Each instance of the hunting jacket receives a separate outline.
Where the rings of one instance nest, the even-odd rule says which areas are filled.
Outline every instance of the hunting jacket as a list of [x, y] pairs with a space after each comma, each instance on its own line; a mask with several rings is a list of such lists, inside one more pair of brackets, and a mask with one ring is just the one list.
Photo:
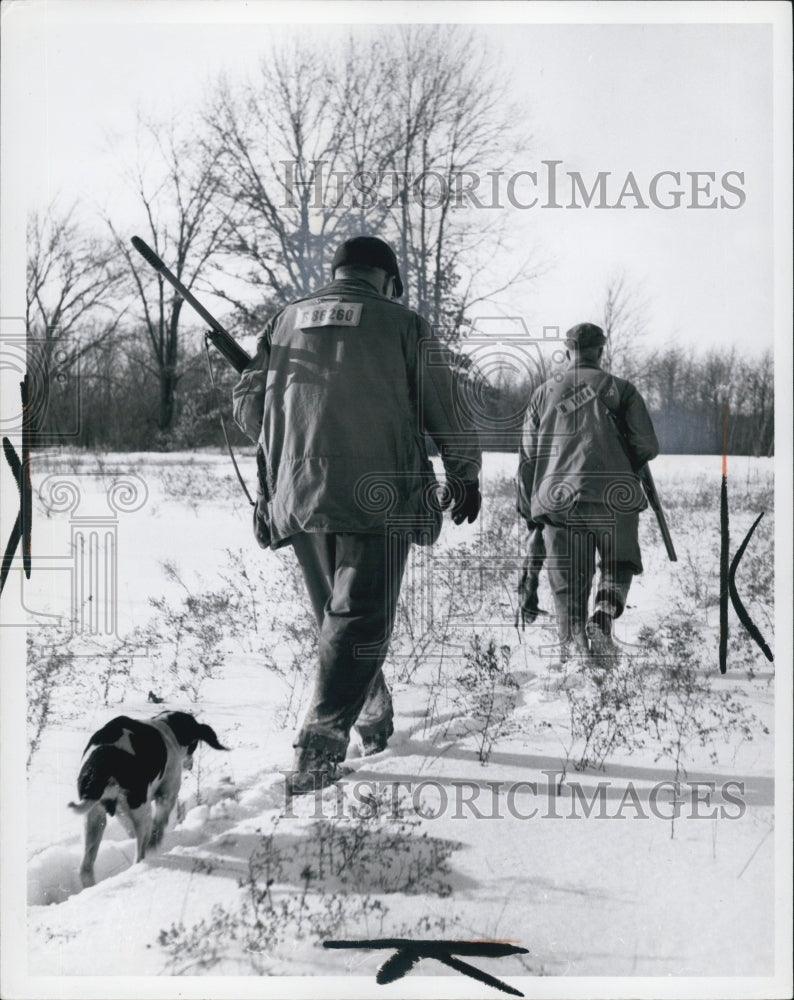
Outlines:
[[449, 355], [419, 315], [382, 295], [361, 279], [340, 279], [283, 309], [269, 321], [258, 342], [256, 354], [233, 391], [234, 420], [260, 447], [261, 487], [267, 509], [271, 547], [280, 547], [296, 532], [343, 532], [380, 533], [386, 529], [403, 530], [420, 542], [436, 541], [441, 523], [434, 473], [428, 457], [423, 433], [428, 433], [438, 447], [447, 475], [468, 483], [479, 479], [481, 455], [475, 427], [459, 401]]
[[645, 509], [647, 502], [636, 470], [659, 453], [659, 445], [642, 396], [630, 382], [605, 372], [596, 364], [574, 360], [561, 377], [548, 379], [531, 394], [523, 425], [518, 481], [518, 511], [526, 520], [537, 523], [565, 523], [571, 511], [577, 504], [628, 513]]

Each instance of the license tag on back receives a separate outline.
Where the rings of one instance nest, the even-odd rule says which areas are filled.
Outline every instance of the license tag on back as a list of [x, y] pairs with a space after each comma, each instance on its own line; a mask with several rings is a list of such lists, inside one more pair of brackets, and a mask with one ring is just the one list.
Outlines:
[[300, 328], [308, 328], [330, 326], [338, 326], [355, 327], [359, 325], [363, 304], [336, 301], [331, 303], [317, 303], [299, 308], [296, 325]]
[[596, 394], [590, 385], [585, 384], [580, 387], [571, 395], [559, 402], [556, 407], [556, 410], [563, 415], [567, 415], [582, 407], [591, 400], [596, 399]]

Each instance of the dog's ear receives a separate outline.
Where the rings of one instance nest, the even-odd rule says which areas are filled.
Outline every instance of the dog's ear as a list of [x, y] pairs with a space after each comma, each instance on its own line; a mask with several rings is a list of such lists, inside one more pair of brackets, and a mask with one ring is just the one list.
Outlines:
[[199, 724], [193, 715], [183, 712], [168, 712], [160, 716], [170, 727], [177, 741], [181, 746], [186, 747], [198, 740], [202, 740], [215, 749], [224, 750], [228, 749], [221, 744], [212, 728], [207, 725]]
[[214, 749], [226, 751], [229, 749], [220, 743], [214, 731], [209, 725], [202, 724], [198, 726], [198, 738], [205, 742]]
[[193, 715], [179, 711], [167, 711], [159, 714], [155, 719], [160, 719], [168, 725], [172, 731], [177, 742], [180, 746], [185, 747], [199, 739], [198, 731], [199, 725]]

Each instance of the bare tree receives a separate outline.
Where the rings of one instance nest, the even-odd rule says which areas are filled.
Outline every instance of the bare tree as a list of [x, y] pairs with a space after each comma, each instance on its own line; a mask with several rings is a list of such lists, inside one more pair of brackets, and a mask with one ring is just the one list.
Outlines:
[[[130, 177], [141, 207], [141, 226], [146, 240], [186, 288], [193, 290], [200, 273], [218, 250], [226, 221], [218, 206], [220, 181], [218, 162], [221, 152], [180, 135], [173, 124], [150, 123], [140, 123], [144, 142], [138, 163]], [[172, 428], [175, 415], [175, 395], [180, 380], [194, 358], [185, 358], [181, 333], [183, 299], [130, 248], [129, 234], [120, 232], [112, 219], [106, 215], [106, 222], [126, 263], [132, 284], [132, 296], [139, 310], [138, 318], [148, 342], [150, 363], [146, 369], [159, 380], [159, 404], [158, 427], [164, 433]]]
[[[270, 53], [262, 62], [258, 79], [237, 91], [222, 80], [206, 115], [213, 143], [224, 151], [220, 161], [229, 218], [227, 253], [246, 259], [249, 284], [284, 302], [318, 287], [329, 277], [329, 249], [343, 239], [364, 232], [377, 233], [395, 244], [405, 285], [405, 301], [437, 325], [457, 327], [467, 306], [477, 300], [476, 279], [501, 248], [505, 212], [477, 212], [478, 197], [468, 198], [488, 169], [497, 170], [513, 130], [513, 119], [497, 81], [495, 62], [486, 52], [476, 57], [471, 35], [451, 27], [390, 28], [364, 39], [351, 38], [339, 51], [302, 44]], [[501, 290], [528, 273], [524, 264], [496, 282], [496, 289], [479, 290], [481, 297]]]
[[632, 288], [624, 271], [610, 277], [606, 288], [602, 314], [602, 326], [607, 339], [604, 351], [604, 368], [632, 381], [639, 377], [642, 363], [642, 352], [643, 340], [647, 333], [647, 304], [637, 290]]
[[[351, 41], [340, 56], [299, 43], [286, 50], [272, 50], [262, 61], [258, 80], [236, 91], [223, 79], [206, 113], [210, 141], [218, 150], [222, 190], [229, 207], [226, 251], [248, 263], [245, 276], [250, 285], [284, 303], [321, 285], [328, 276], [328, 246], [365, 229], [364, 214], [369, 211], [370, 199], [360, 189], [352, 194], [345, 187], [356, 176], [361, 185], [365, 170], [376, 172], [384, 166], [390, 151], [384, 147], [379, 108], [387, 82], [380, 70], [382, 54], [377, 46], [362, 53]], [[221, 289], [217, 289], [241, 309], [245, 303]]]
[[487, 211], [494, 201], [490, 178], [499, 175], [517, 140], [514, 122], [520, 117], [509, 104], [494, 55], [474, 39], [473, 33], [454, 26], [413, 26], [401, 28], [386, 70], [393, 83], [383, 115], [391, 123], [392, 173], [397, 180], [391, 214], [403, 271], [407, 274], [407, 301], [433, 323], [452, 333], [464, 322], [467, 308], [535, 275], [530, 254], [492, 287], [476, 289], [477, 278], [504, 248], [506, 213]]
[[31, 408], [36, 424], [34, 431], [59, 431], [63, 417], [59, 387], [100, 345], [116, 334], [124, 312], [120, 299], [124, 278], [123, 263], [112, 244], [97, 237], [77, 222], [75, 206], [63, 212], [53, 203], [45, 212], [30, 214], [27, 226], [26, 297], [27, 369], [33, 379], [33, 392], [42, 404]]
[[83, 229], [75, 220], [75, 206], [63, 213], [54, 204], [42, 213], [31, 213], [27, 227], [26, 307], [26, 328], [28, 336], [40, 347], [52, 377], [68, 370], [84, 355], [114, 332], [121, 318], [118, 294], [124, 279], [123, 264], [114, 246]]
[[748, 360], [741, 362], [739, 373], [739, 379], [746, 390], [744, 404], [749, 423], [749, 450], [755, 455], [771, 456], [774, 452], [774, 372], [772, 351], [766, 350], [755, 363]]

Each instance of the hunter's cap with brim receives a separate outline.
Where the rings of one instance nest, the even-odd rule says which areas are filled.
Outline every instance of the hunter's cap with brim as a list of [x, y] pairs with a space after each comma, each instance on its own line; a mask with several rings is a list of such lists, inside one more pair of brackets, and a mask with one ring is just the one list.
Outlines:
[[603, 346], [606, 342], [606, 338], [602, 329], [597, 325], [590, 323], [581, 323], [574, 326], [567, 331], [565, 335], [566, 344], [569, 348], [580, 349]]
[[400, 297], [403, 293], [403, 287], [395, 253], [387, 243], [379, 238], [368, 236], [359, 236], [344, 241], [336, 250], [332, 264], [332, 274], [338, 267], [349, 266], [372, 267], [380, 268], [395, 279], [395, 286], [396, 296]]

